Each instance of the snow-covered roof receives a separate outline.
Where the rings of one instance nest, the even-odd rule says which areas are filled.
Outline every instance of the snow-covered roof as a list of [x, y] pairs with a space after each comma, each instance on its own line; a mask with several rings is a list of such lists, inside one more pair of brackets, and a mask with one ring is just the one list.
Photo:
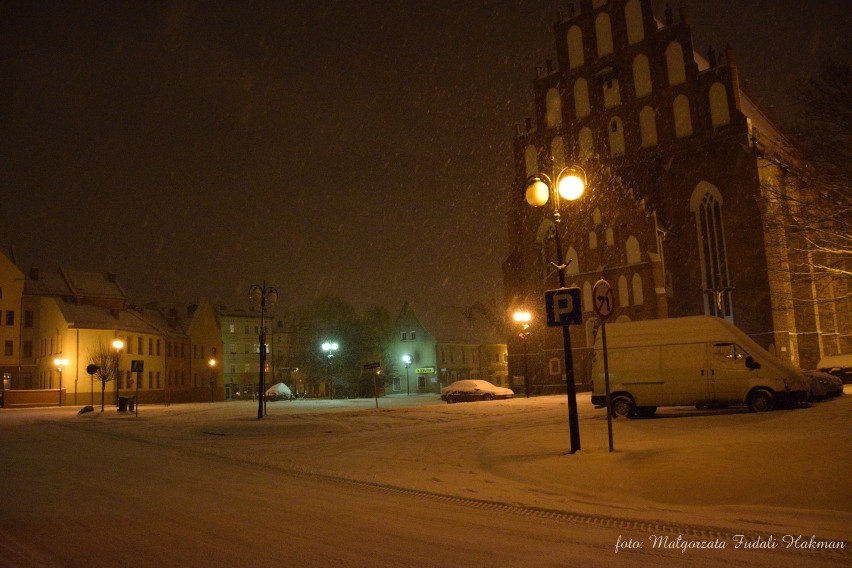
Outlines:
[[840, 368], [845, 368], [852, 369], [852, 353], [851, 353], [823, 357], [818, 363], [817, 366], [817, 370], [822, 370]]
[[408, 308], [423, 326], [438, 342], [447, 343], [492, 344], [501, 344], [506, 342], [505, 336], [496, 323], [492, 311], [480, 302], [471, 307], [449, 306], [418, 307], [416, 311], [413, 306], [407, 302], [403, 312]]
[[150, 323], [138, 312], [132, 309], [111, 310], [103, 307], [85, 304], [78, 304], [55, 298], [58, 306], [69, 326], [76, 329], [119, 329], [139, 333], [160, 334], [161, 330]]
[[25, 294], [44, 296], [68, 296], [98, 298], [126, 299], [126, 295], [114, 274], [82, 271], [73, 269], [60, 268], [56, 271], [48, 271], [36, 269], [31, 270], [25, 284]]

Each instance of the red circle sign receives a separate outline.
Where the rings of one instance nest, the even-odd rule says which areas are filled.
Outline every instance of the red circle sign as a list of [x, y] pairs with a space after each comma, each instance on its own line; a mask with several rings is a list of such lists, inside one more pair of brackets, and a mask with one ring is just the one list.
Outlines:
[[614, 292], [609, 283], [605, 280], [601, 279], [595, 285], [592, 293], [593, 307], [595, 312], [603, 319], [607, 319], [612, 313], [615, 307], [615, 297]]

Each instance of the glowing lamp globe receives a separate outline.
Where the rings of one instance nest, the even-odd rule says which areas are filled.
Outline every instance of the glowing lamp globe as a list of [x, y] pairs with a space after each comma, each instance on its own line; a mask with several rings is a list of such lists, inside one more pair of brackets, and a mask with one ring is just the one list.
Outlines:
[[525, 195], [525, 199], [531, 206], [538, 207], [543, 206], [549, 200], [549, 187], [542, 180], [536, 180], [527, 187]]
[[561, 197], [567, 200], [577, 200], [583, 193], [585, 188], [585, 184], [582, 178], [574, 174], [563, 176], [559, 181], [558, 186], [558, 190]]

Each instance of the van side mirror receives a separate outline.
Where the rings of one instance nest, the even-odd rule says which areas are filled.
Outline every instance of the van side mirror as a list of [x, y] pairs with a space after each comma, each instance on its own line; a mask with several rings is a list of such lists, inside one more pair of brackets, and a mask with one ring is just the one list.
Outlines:
[[746, 365], [747, 368], [752, 369], [758, 369], [761, 367], [760, 363], [756, 361], [755, 362], [751, 355], [747, 356], [745, 361]]

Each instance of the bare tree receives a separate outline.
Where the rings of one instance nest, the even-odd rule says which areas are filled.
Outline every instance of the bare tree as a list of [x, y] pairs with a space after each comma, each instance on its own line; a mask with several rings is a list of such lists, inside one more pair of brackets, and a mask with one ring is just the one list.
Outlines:
[[828, 61], [819, 76], [810, 80], [795, 94], [800, 126], [795, 130], [793, 146], [760, 144], [765, 212], [774, 222], [768, 231], [769, 262], [773, 267], [789, 276], [789, 302], [848, 302], [852, 291], [852, 175], [852, 71], [850, 67], [851, 44], [845, 50], [842, 59]]
[[121, 359], [121, 353], [105, 344], [99, 338], [97, 346], [88, 349], [89, 362], [100, 367], [94, 376], [101, 382], [102, 388], [101, 411], [104, 412], [104, 404], [106, 383], [116, 379]]

